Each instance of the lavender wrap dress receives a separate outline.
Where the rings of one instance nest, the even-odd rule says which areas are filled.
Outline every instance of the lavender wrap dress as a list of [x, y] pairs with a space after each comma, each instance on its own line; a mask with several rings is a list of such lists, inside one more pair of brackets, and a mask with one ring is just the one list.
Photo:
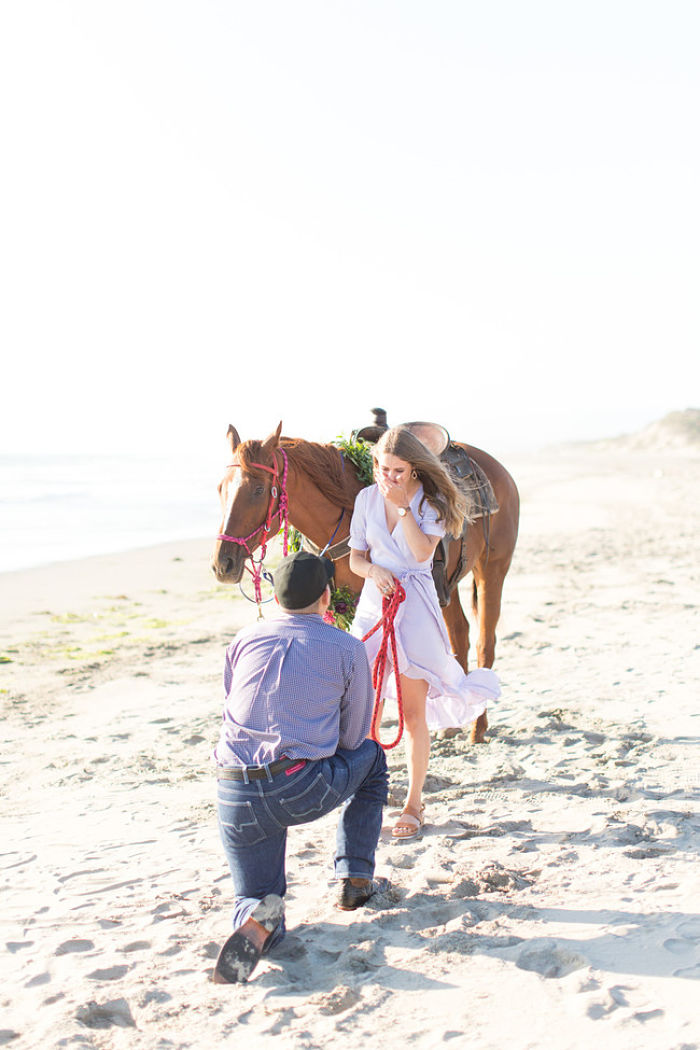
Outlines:
[[[399, 607], [395, 622], [399, 673], [407, 677], [425, 680], [428, 684], [426, 715], [428, 727], [433, 730], [464, 725], [474, 720], [500, 693], [499, 679], [491, 669], [479, 668], [466, 674], [452, 652], [431, 572], [432, 559], [418, 563], [404, 538], [401, 518], [391, 534], [387, 525], [384, 500], [376, 484], [360, 491], [356, 498], [348, 543], [353, 550], [369, 551], [371, 561], [389, 569], [402, 584], [406, 592], [406, 599]], [[382, 614], [382, 595], [372, 580], [366, 578], [350, 633], [361, 638], [378, 622]], [[421, 506], [424, 493], [421, 485], [411, 501], [410, 507], [423, 533], [433, 536], [443, 536], [445, 531], [434, 509], [426, 499]], [[372, 665], [381, 642], [381, 629], [365, 642], [369, 660]], [[395, 676], [386, 667], [385, 696], [396, 696]]]

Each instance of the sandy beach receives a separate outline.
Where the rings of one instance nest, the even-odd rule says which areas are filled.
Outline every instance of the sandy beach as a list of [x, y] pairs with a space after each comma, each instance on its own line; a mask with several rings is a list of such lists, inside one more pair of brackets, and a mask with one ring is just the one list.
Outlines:
[[[212, 492], [212, 537], [0, 576], [0, 683], [3, 714], [1, 891], [2, 955], [0, 1046], [173, 1049], [230, 1045], [326, 1048], [332, 1039], [359, 1049], [380, 1039], [422, 1050], [450, 1044], [489, 1050], [554, 1050], [598, 1046], [619, 1050], [694, 1050], [700, 1046], [699, 699], [700, 664], [699, 567], [700, 450], [656, 438], [638, 447], [613, 442], [557, 449], [505, 461], [522, 491], [521, 535], [505, 589], [495, 662], [504, 695], [490, 711], [489, 743], [470, 747], [466, 733], [433, 743], [426, 797], [428, 824], [420, 841], [391, 844], [389, 807], [376, 869], [390, 887], [357, 913], [336, 911], [329, 880], [335, 816], [289, 832], [287, 940], [242, 986], [218, 986], [209, 981], [213, 960], [230, 930], [231, 883], [216, 829], [211, 751], [218, 732], [224, 647], [238, 628], [256, 618], [256, 609], [234, 590], [216, 584], [207, 567], [217, 516]], [[389, 753], [393, 803], [403, 799], [405, 772], [401, 748]]]

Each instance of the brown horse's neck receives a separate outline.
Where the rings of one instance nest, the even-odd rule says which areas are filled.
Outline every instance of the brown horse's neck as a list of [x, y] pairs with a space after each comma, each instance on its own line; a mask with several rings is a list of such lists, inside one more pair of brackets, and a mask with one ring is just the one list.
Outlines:
[[[290, 469], [289, 488], [289, 523], [319, 548], [324, 548], [331, 539], [342, 512], [317, 490], [313, 491], [306, 486], [297, 490], [293, 473]], [[346, 510], [334, 542], [348, 536], [350, 517]]]
[[[338, 542], [348, 536], [352, 514], [351, 509], [356, 493], [363, 487], [351, 467], [347, 466], [347, 479], [344, 470], [342, 477], [343, 497], [342, 501], [338, 498], [340, 483], [335, 483], [336, 490], [332, 495], [322, 491], [321, 484], [317, 477], [311, 477], [309, 470], [305, 468], [311, 447], [302, 451], [301, 442], [286, 449], [289, 458], [288, 495], [290, 524], [317, 546], [323, 548], [332, 540]], [[334, 462], [337, 451], [324, 446], [318, 446], [335, 466], [339, 465]]]

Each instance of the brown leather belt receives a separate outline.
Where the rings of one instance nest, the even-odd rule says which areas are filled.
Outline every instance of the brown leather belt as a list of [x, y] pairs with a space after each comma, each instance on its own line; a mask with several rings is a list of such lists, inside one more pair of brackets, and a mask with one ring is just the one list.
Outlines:
[[284, 758], [271, 763], [266, 766], [244, 767], [217, 766], [217, 779], [240, 781], [245, 782], [249, 780], [264, 779], [290, 769], [296, 765], [300, 770], [305, 766], [307, 760]]

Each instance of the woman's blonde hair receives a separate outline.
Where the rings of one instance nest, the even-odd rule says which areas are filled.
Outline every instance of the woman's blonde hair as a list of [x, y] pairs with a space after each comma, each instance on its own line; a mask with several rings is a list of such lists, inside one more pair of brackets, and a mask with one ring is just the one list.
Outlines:
[[448, 533], [454, 536], [461, 535], [466, 513], [466, 500], [439, 459], [408, 429], [402, 426], [395, 426], [384, 432], [379, 439], [373, 449], [373, 457], [375, 472], [378, 465], [378, 457], [383, 453], [391, 454], [409, 463], [417, 475], [424, 488], [424, 497], [436, 510]]

